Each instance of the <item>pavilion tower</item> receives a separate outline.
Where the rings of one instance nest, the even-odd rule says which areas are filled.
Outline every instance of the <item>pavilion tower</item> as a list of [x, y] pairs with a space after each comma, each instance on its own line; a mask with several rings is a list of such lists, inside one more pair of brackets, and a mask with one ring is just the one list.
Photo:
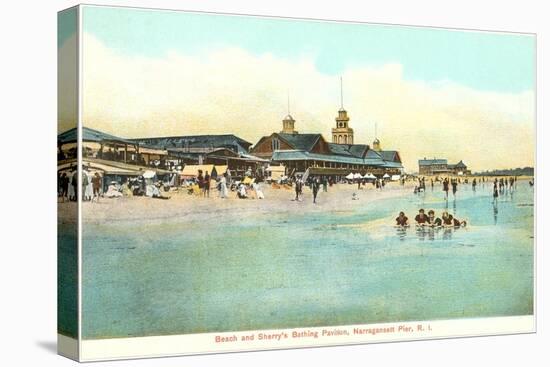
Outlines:
[[374, 151], [378, 151], [378, 152], [382, 150], [380, 141], [377, 136], [377, 123], [375, 123], [375, 138], [372, 144], [372, 148]]
[[287, 116], [282, 120], [283, 124], [283, 129], [280, 133], [294, 134], [298, 134], [298, 131], [295, 130], [295, 121], [290, 114], [290, 103], [289, 94], [287, 94]]
[[336, 127], [332, 129], [332, 142], [339, 144], [353, 144], [353, 129], [349, 127], [349, 118], [346, 111], [343, 106], [343, 88], [342, 77], [341, 79], [341, 107], [338, 112], [338, 115], [335, 120], [336, 122]]

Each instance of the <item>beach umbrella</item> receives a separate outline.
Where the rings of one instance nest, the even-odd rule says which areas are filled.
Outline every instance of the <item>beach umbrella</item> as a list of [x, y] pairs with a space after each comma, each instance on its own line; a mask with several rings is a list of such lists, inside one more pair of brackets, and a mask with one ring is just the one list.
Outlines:
[[352, 179], [354, 178], [354, 174], [352, 173], [351, 173], [347, 175], [346, 178], [347, 179], [351, 180]]
[[353, 176], [354, 179], [359, 179], [363, 178], [361, 174], [359, 173], [355, 173]]
[[387, 173], [383, 175], [383, 178], [390, 178], [389, 173], [388, 175]]
[[362, 177], [369, 179], [375, 179], [376, 177], [371, 173], [367, 173]]

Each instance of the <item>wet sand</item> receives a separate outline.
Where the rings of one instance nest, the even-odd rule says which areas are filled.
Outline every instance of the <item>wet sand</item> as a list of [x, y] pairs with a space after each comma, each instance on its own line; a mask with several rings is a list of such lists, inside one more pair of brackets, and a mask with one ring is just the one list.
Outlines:
[[[304, 214], [330, 211], [343, 213], [354, 210], [358, 206], [368, 206], [370, 202], [412, 194], [414, 183], [407, 183], [403, 186], [396, 182], [387, 184], [383, 189], [376, 189], [371, 183], [361, 187], [359, 191], [356, 184], [336, 184], [328, 188], [328, 192], [323, 192], [321, 187], [317, 197], [317, 203], [313, 204], [313, 195], [310, 187], [304, 187], [302, 201], [294, 201], [295, 193], [293, 188], [281, 188], [277, 189], [268, 184], [261, 184], [265, 199], [250, 198], [246, 199], [237, 198], [236, 192], [229, 191], [229, 197], [225, 199], [219, 198], [218, 190], [211, 190], [209, 198], [188, 194], [185, 188], [175, 191], [163, 192], [163, 195], [170, 196], [170, 200], [165, 200], [141, 197], [100, 198], [99, 202], [82, 202], [83, 223], [101, 223], [117, 221], [134, 221], [185, 218], [190, 221], [199, 220], [211, 221], [220, 216], [234, 216], [238, 218], [244, 218], [251, 215], [267, 215], [275, 213], [279, 214], [287, 212]], [[59, 218], [62, 223], [71, 223], [75, 221], [74, 214], [76, 203], [59, 203], [58, 208]], [[357, 200], [352, 200], [355, 192]]]

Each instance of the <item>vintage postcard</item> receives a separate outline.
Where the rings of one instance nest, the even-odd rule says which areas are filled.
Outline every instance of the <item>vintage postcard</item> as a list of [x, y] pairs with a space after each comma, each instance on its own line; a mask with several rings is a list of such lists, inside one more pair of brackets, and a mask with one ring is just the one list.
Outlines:
[[59, 12], [58, 69], [58, 329], [60, 354], [82, 361], [267, 349], [535, 332], [534, 286], [535, 122], [535, 35], [421, 27], [83, 5]]

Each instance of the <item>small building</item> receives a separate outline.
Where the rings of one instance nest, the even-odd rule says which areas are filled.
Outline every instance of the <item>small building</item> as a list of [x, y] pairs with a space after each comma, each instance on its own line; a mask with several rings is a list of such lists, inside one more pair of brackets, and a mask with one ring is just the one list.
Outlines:
[[448, 168], [453, 174], [460, 175], [467, 175], [471, 174], [471, 171], [467, 169], [467, 167], [461, 159], [457, 164], [450, 164], [449, 163]]
[[464, 175], [472, 173], [467, 168], [467, 167], [462, 160], [456, 164], [448, 164], [447, 159], [438, 159], [436, 158], [430, 159], [425, 158], [418, 161], [419, 167], [419, 175]]
[[447, 159], [438, 159], [436, 158], [430, 159], [425, 158], [418, 161], [419, 167], [419, 175], [427, 175], [448, 174], [449, 172]]

